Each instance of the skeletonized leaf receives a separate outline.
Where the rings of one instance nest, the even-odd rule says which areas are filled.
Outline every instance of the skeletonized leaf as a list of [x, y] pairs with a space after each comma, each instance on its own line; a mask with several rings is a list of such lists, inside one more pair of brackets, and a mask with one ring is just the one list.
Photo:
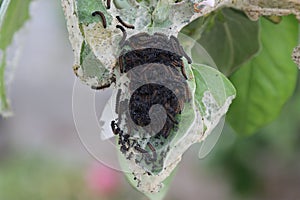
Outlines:
[[222, 131], [224, 123], [224, 116], [228, 110], [233, 98], [235, 98], [236, 92], [235, 88], [231, 83], [222, 73], [215, 69], [211, 67], [204, 65], [195, 65], [193, 70], [196, 82], [195, 103], [199, 110], [203, 119], [204, 127], [204, 133], [205, 138], [199, 151], [199, 158], [201, 159], [208, 155], [213, 148], [217, 142]]

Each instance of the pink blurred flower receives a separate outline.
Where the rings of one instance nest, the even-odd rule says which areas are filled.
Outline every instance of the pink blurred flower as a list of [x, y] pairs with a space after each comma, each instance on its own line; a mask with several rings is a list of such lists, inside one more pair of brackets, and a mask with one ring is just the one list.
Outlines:
[[120, 174], [116, 171], [110, 168], [105, 166], [98, 163], [95, 163], [88, 169], [86, 178], [87, 182], [89, 188], [95, 192], [103, 195], [107, 195], [111, 194], [118, 189], [118, 188], [120, 184]]

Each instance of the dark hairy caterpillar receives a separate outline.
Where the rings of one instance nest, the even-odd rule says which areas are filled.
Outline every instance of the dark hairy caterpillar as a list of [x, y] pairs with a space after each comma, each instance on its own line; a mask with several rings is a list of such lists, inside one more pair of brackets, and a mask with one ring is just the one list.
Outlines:
[[135, 27], [134, 26], [123, 21], [120, 17], [121, 16], [116, 16], [117, 20], [124, 26], [127, 28], [134, 29]]
[[107, 26], [107, 24], [105, 16], [101, 11], [96, 11], [92, 13], [92, 17], [93, 16], [99, 15], [101, 18], [103, 23], [103, 27], [106, 28]]

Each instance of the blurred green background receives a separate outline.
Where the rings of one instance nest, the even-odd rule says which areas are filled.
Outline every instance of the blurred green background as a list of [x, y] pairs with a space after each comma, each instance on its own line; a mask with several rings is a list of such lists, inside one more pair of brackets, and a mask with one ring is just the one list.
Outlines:
[[[11, 50], [18, 52], [18, 60], [13, 81], [9, 89], [14, 116], [6, 119], [0, 118], [0, 200], [41, 199], [46, 200], [59, 199], [63, 200], [104, 199], [146, 199], [143, 195], [134, 190], [126, 181], [122, 174], [95, 161], [84, 148], [77, 135], [72, 114], [72, 91], [75, 77], [72, 71], [73, 56], [69, 42], [62, 11], [60, 5], [60, 1], [46, 0], [41, 0], [32, 2], [31, 9], [31, 19], [17, 35]], [[171, 186], [166, 199], [179, 200], [183, 199], [218, 200], [252, 199], [259, 200], [300, 200], [300, 83], [299, 80], [295, 93], [285, 106], [279, 118], [250, 137], [239, 137], [226, 125], [215, 149], [204, 159], [200, 161], [197, 157], [200, 145], [195, 145], [186, 152]], [[101, 99], [107, 99], [111, 91], [100, 92]]]

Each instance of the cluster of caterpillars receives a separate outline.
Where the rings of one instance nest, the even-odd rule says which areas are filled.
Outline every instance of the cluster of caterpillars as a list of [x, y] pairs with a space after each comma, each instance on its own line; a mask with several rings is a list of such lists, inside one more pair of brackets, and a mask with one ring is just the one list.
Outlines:
[[[149, 153], [149, 152], [141, 148], [139, 144], [135, 141], [137, 140], [131, 140], [129, 139], [130, 135], [128, 134], [124, 134], [124, 133], [119, 127], [117, 123], [113, 120], [111, 123], [111, 126], [113, 133], [119, 137], [118, 143], [120, 146], [120, 151], [124, 154], [129, 151], [129, 148], [133, 148], [138, 152], [144, 154], [144, 155], [149, 162], [153, 161], [157, 159], [157, 156], [155, 148], [149, 143], [147, 143], [148, 148], [152, 151], [152, 157]], [[133, 155], [132, 151], [127, 157], [127, 159], [131, 159]], [[136, 162], [138, 162], [137, 159]]]
[[[120, 151], [125, 155], [127, 159], [132, 159], [135, 152], [141, 154], [140, 159], [135, 158], [135, 163], [143, 162], [148, 165], [152, 165], [152, 172], [158, 165], [163, 166], [163, 160], [169, 150], [169, 146], [164, 150], [156, 148], [163, 146], [166, 139], [170, 138], [171, 131], [176, 132], [179, 123], [178, 116], [182, 112], [185, 103], [191, 100], [191, 96], [187, 82], [188, 77], [185, 71], [183, 59], [183, 56], [189, 64], [193, 62], [185, 52], [176, 37], [172, 36], [169, 37], [161, 33], [155, 33], [151, 35], [145, 32], [134, 35], [127, 40], [126, 28], [133, 29], [136, 27], [122, 20], [120, 16], [115, 16], [119, 23], [116, 27], [122, 31], [123, 36], [119, 43], [121, 49], [123, 49], [120, 54], [118, 60], [119, 71], [120, 75], [128, 73], [129, 83], [128, 88], [132, 93], [130, 99], [126, 99], [121, 95], [122, 90], [118, 88], [116, 99], [116, 106], [115, 110], [118, 115], [118, 119], [111, 121], [111, 127], [113, 132], [118, 138], [118, 143], [120, 147]], [[149, 114], [150, 108], [156, 104], [160, 104], [166, 111], [166, 118], [163, 127], [156, 134], [148, 136], [142, 134], [139, 138], [142, 140], [147, 139], [146, 145], [141, 145], [139, 140], [133, 137], [132, 133], [137, 133], [136, 126], [144, 127], [150, 124], [151, 120]], [[159, 73], [164, 75], [163, 81], [167, 84], [150, 83], [137, 87], [141, 81], [149, 82], [149, 79], [159, 78], [155, 69], [158, 69]], [[101, 11], [94, 11], [92, 15], [101, 17], [103, 28], [107, 27], [105, 16]], [[107, 9], [110, 9], [110, 0], [107, 0]], [[125, 122], [120, 129], [121, 121]], [[146, 137], [153, 137], [151, 141]], [[171, 85], [171, 88], [165, 85]], [[161, 120], [158, 115], [158, 120], [163, 121]]]
[[[164, 159], [169, 148], [163, 149], [156, 149], [164, 145], [163, 141], [169, 138], [171, 133], [176, 131], [179, 125], [178, 116], [182, 112], [185, 103], [191, 100], [191, 96], [187, 82], [188, 77], [185, 71], [182, 58], [186, 57], [187, 61], [191, 63], [191, 60], [186, 54], [176, 38], [172, 36], [170, 38], [162, 33], [155, 33], [151, 35], [147, 33], [140, 33], [125, 40], [122, 44], [123, 49], [118, 60], [119, 70], [120, 74], [126, 74], [130, 80], [128, 88], [132, 93], [130, 99], [122, 99], [122, 90], [118, 89], [116, 97], [116, 106], [115, 110], [118, 115], [118, 119], [112, 122], [112, 130], [119, 138], [120, 151], [127, 156], [128, 159], [132, 159], [133, 153], [128, 149], [133, 148], [135, 152], [142, 154], [141, 160], [135, 159], [135, 163], [139, 163], [143, 160], [145, 164], [152, 165], [152, 171], [162, 166]], [[160, 104], [165, 110], [167, 116], [164, 124], [161, 130], [154, 135], [151, 135], [153, 143], [147, 141], [146, 146], [142, 147], [138, 140], [133, 138], [131, 133], [137, 133], [136, 126], [144, 127], [150, 124], [151, 120], [149, 114], [150, 108], [156, 104]], [[120, 129], [120, 121], [126, 121], [125, 125]], [[150, 82], [152, 81], [157, 83], [150, 83], [139, 86], [142, 82]], [[140, 135], [142, 139], [150, 136]], [[159, 121], [163, 120], [158, 115]], [[156, 79], [164, 79], [162, 80], [154, 80]], [[125, 134], [123, 130], [127, 130]], [[125, 120], [130, 118], [132, 120]]]

